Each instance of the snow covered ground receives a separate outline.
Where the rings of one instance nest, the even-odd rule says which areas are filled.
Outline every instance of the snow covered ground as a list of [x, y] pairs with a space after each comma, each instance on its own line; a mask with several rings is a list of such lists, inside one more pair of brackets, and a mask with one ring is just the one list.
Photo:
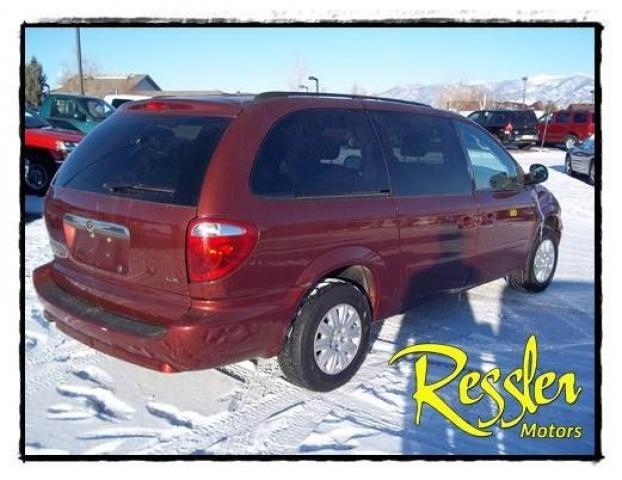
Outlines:
[[[551, 169], [547, 184], [562, 204], [564, 230], [556, 279], [547, 291], [536, 296], [510, 290], [502, 279], [462, 294], [437, 300], [385, 321], [379, 327], [373, 348], [362, 368], [350, 383], [335, 392], [320, 394], [304, 391], [282, 380], [275, 360], [249, 361], [215, 370], [168, 375], [144, 369], [98, 353], [63, 335], [44, 319], [31, 282], [31, 270], [51, 259], [44, 224], [38, 216], [41, 200], [28, 197], [26, 204], [26, 304], [25, 435], [28, 454], [352, 454], [591, 454], [594, 446], [594, 212], [595, 190], [583, 181], [562, 174], [564, 151], [537, 150], [514, 153], [523, 166], [540, 161]], [[495, 429], [493, 436], [482, 439], [464, 434], [427, 406], [419, 426], [413, 424], [413, 368], [408, 360], [389, 367], [386, 362], [395, 351], [416, 342], [445, 343], [458, 346], [469, 354], [469, 369], [487, 370], [496, 365], [505, 373], [521, 366], [524, 343], [531, 334], [538, 335], [539, 371], [575, 371], [582, 393], [574, 406], [558, 400], [524, 419], [544, 425], [581, 425], [584, 433], [580, 439], [520, 439], [520, 428]], [[468, 411], [469, 418], [492, 415], [492, 406], [484, 399]], [[441, 393], [456, 406], [456, 387], [449, 386]], [[439, 371], [449, 366], [438, 359], [430, 366]]]

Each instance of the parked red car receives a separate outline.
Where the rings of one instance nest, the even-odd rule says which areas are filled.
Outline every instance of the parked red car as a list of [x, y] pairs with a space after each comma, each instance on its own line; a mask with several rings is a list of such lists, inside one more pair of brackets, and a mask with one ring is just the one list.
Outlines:
[[118, 112], [86, 137], [57, 174], [46, 199], [45, 216], [55, 260], [35, 270], [33, 280], [48, 319], [69, 335], [103, 352], [164, 372], [210, 368], [251, 358], [277, 356], [284, 376], [294, 383], [313, 390], [328, 391], [348, 381], [363, 362], [370, 340], [370, 324], [411, 307], [432, 296], [456, 292], [505, 276], [512, 286], [532, 292], [543, 291], [553, 279], [561, 230], [560, 207], [551, 193], [539, 184], [549, 176], [545, 166], [535, 165], [526, 174], [495, 138], [475, 123], [454, 114], [403, 101], [361, 97], [272, 92], [252, 97], [146, 100], [121, 106]]
[[25, 152], [25, 183], [27, 193], [41, 196], [45, 194], [52, 178], [58, 168], [63, 161], [74, 149], [85, 135], [79, 132], [59, 129], [54, 128], [33, 110], [27, 108], [25, 112], [25, 134], [24, 138]]
[[590, 111], [570, 110], [563, 110], [551, 113], [547, 127], [545, 118], [541, 119], [538, 125], [538, 131], [539, 141], [541, 142], [546, 132], [545, 143], [558, 144], [563, 144], [568, 151], [576, 144], [583, 141], [595, 133], [594, 113]]

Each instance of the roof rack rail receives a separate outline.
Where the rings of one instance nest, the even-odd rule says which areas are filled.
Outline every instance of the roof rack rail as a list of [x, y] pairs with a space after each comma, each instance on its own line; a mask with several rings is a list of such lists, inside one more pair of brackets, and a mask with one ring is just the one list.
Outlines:
[[383, 97], [362, 95], [352, 94], [332, 93], [295, 92], [281, 91], [268, 91], [256, 95], [254, 99], [258, 100], [274, 98], [291, 97], [297, 96], [304, 97], [317, 97], [340, 98], [353, 99], [382, 101], [427, 107], [430, 107], [430, 105], [418, 102], [407, 100]]

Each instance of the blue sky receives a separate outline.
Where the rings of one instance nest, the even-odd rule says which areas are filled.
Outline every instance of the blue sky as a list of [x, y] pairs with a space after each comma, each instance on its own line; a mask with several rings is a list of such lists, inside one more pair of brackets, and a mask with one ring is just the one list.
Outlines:
[[[317, 28], [81, 28], [83, 57], [97, 66], [101, 74], [149, 73], [162, 89], [247, 91], [254, 92], [287, 88], [300, 74], [315, 75], [327, 91], [349, 92], [355, 83], [369, 92], [379, 92], [399, 84], [416, 83], [498, 81], [539, 74], [563, 75], [577, 73], [594, 74], [594, 53], [593, 30], [588, 28]], [[51, 86], [55, 85], [63, 69], [75, 69], [75, 32], [73, 28], [27, 28], [26, 33], [26, 59], [33, 55], [42, 62]]]

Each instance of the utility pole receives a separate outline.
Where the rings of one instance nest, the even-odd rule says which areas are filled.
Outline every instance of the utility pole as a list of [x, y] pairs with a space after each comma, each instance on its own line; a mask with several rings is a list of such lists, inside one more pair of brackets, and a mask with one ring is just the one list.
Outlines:
[[313, 76], [309, 76], [308, 79], [308, 80], [313, 81], [315, 82], [315, 86], [316, 94], [320, 93], [319, 92], [319, 80], [317, 77]]
[[81, 41], [80, 36], [80, 28], [76, 26], [76, 45], [77, 57], [78, 71], [80, 86], [80, 94], [83, 95], [85, 94], [84, 89], [83, 75], [82, 66]]
[[525, 76], [523, 78], [522, 76], [523, 86], [523, 98], [522, 102], [524, 106], [525, 105], [526, 91], [526, 86], [528, 78], [529, 77]]
[[545, 112], [545, 124], [544, 131], [541, 142], [540, 151], [542, 151], [544, 146], [548, 129], [549, 119], [550, 121], [550, 113], [552, 101], [548, 100]]

